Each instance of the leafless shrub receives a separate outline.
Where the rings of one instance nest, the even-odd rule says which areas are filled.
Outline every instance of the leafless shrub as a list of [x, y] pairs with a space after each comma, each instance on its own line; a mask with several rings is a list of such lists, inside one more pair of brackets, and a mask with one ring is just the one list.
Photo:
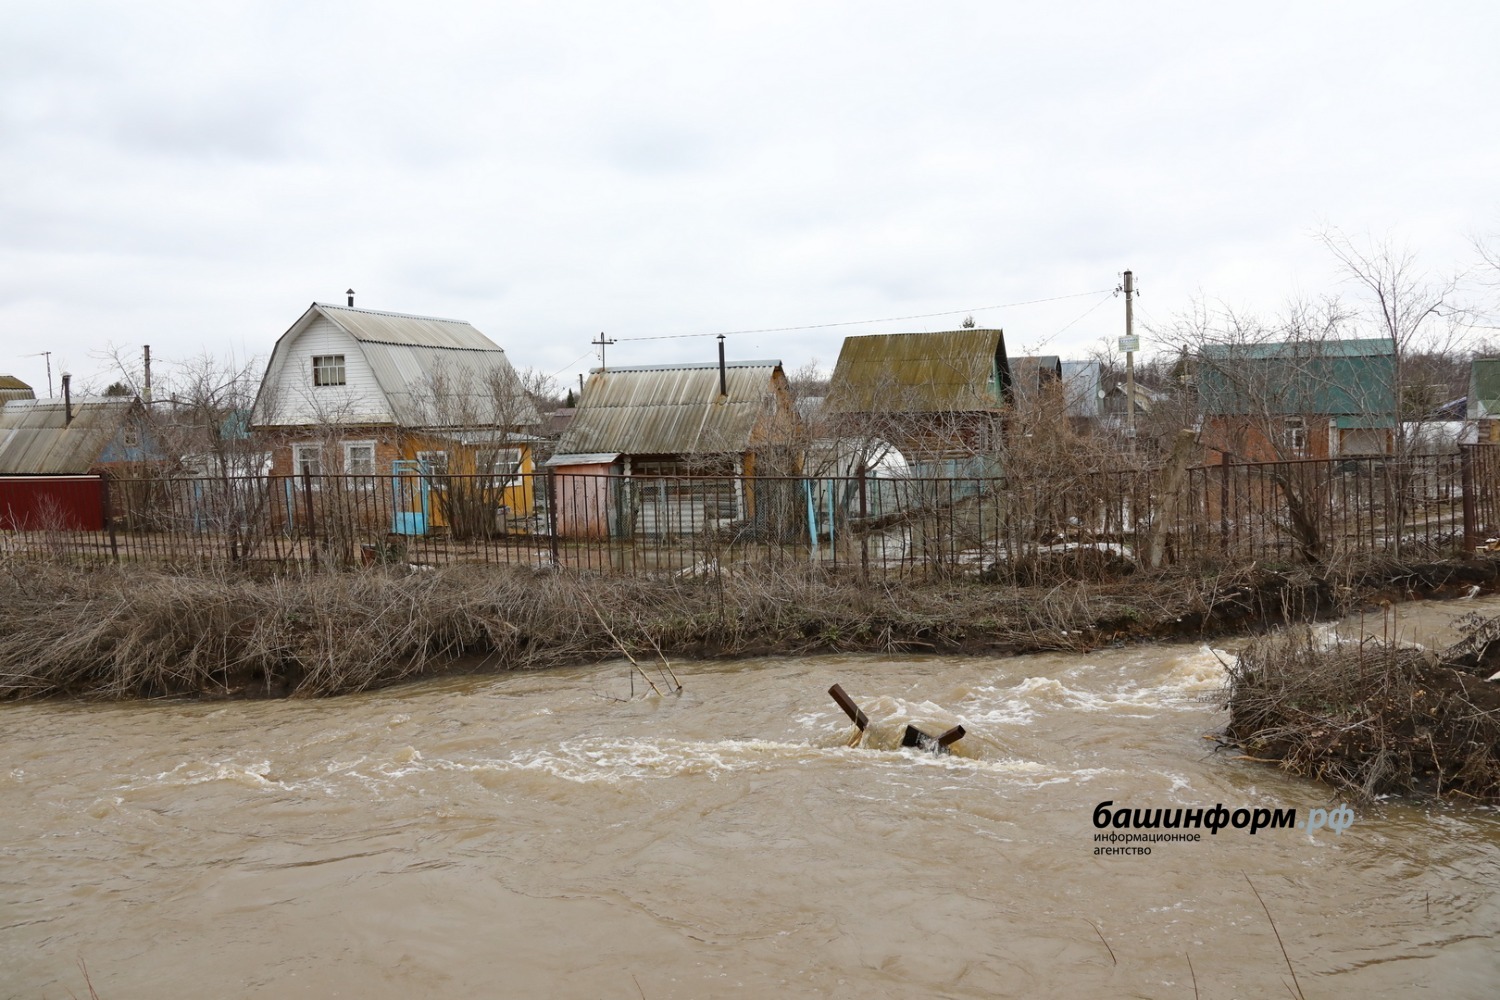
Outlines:
[[0, 698], [77, 695], [113, 698], [174, 695], [327, 695], [361, 690], [447, 670], [524, 669], [616, 659], [623, 650], [646, 661], [668, 651], [673, 657], [858, 650], [1012, 651], [1083, 648], [1128, 632], [1133, 623], [1169, 622], [1204, 606], [1203, 593], [1179, 585], [1125, 590], [1076, 583], [1045, 589], [999, 589], [974, 581], [894, 588], [860, 585], [805, 568], [725, 571], [715, 579], [617, 578], [512, 568], [456, 567], [422, 574], [381, 566], [361, 572], [294, 575], [259, 581], [225, 568], [217, 575], [173, 575], [130, 566], [83, 571], [51, 564], [26, 577], [0, 577]]
[[1236, 659], [1224, 697], [1231, 716], [1226, 734], [1252, 757], [1275, 762], [1291, 772], [1320, 779], [1363, 796], [1421, 791], [1496, 801], [1500, 793], [1500, 689], [1444, 662], [1449, 656], [1372, 639], [1331, 643], [1308, 628], [1296, 628], [1252, 642]]

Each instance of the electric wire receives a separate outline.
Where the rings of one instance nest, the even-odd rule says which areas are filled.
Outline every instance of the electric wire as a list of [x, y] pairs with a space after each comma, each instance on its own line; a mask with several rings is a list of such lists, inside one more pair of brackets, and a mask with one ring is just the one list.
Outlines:
[[1087, 317], [1116, 295], [1115, 290], [1110, 290], [1083, 313], [1062, 327], [1039, 342], [1029, 345], [1024, 349], [1025, 355], [1035, 355], [1040, 349]]
[[[1084, 292], [1019, 301], [1010, 303], [928, 313], [860, 320], [765, 328], [668, 335], [659, 335], [615, 338], [619, 343], [630, 342], [695, 338], [788, 332], [905, 321], [982, 312], [1085, 297], [1100, 294], [1102, 290], [1093, 290]], [[1115, 290], [1111, 289], [1105, 294], [1112, 296]]]
[[572, 367], [595, 353], [594, 350], [590, 349], [550, 375], [548, 379], [555, 379], [558, 375]]

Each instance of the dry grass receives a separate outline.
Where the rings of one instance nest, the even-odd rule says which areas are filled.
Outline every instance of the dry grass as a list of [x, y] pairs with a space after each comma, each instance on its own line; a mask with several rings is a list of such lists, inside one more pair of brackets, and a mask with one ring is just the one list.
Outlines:
[[1255, 758], [1275, 761], [1293, 773], [1318, 778], [1367, 798], [1386, 793], [1426, 792], [1500, 802], [1500, 687], [1458, 667], [1469, 640], [1442, 654], [1370, 640], [1332, 643], [1303, 627], [1252, 641], [1240, 654], [1232, 672], [1225, 699], [1231, 714], [1228, 737]]
[[0, 561], [0, 697], [320, 696], [358, 691], [442, 672], [529, 669], [616, 659], [622, 653], [642, 659], [840, 652], [1019, 652], [1086, 649], [1114, 641], [1225, 632], [1268, 621], [1294, 620], [1332, 612], [1329, 587], [1316, 581], [1265, 574], [1232, 578], [1138, 577], [1127, 584], [1069, 582], [1050, 587], [999, 587], [971, 579], [866, 585], [810, 568], [724, 572], [709, 578], [623, 578], [512, 567], [457, 566], [423, 573], [395, 567], [263, 578], [227, 573], [177, 574], [135, 566], [85, 568]]
[[860, 585], [812, 571], [725, 574], [720, 580], [612, 578], [510, 568], [457, 567], [431, 572], [383, 570], [256, 579], [226, 575], [177, 575], [135, 567], [82, 569], [33, 565], [24, 572], [0, 573], [0, 697], [90, 696], [112, 698], [188, 695], [327, 695], [357, 691], [447, 670], [529, 669], [618, 658], [622, 650], [645, 658], [805, 653], [819, 651], [1022, 651], [1081, 648], [1212, 615], [1215, 590], [1176, 583], [1111, 587], [1078, 583], [1031, 589], [995, 587], [971, 581], [898, 587]]

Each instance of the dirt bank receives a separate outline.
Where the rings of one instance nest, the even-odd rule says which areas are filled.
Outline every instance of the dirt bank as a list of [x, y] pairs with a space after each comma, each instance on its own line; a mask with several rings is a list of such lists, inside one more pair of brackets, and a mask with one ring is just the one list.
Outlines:
[[1013, 588], [970, 580], [871, 586], [812, 572], [726, 574], [720, 579], [653, 579], [592, 576], [511, 568], [459, 567], [426, 573], [384, 570], [270, 578], [176, 575], [132, 567], [81, 570], [43, 566], [0, 574], [0, 697], [317, 696], [351, 692], [444, 672], [527, 669], [619, 658], [623, 648], [638, 656], [701, 657], [819, 652], [890, 651], [1014, 653], [1091, 648], [1116, 641], [1215, 635], [1338, 613], [1391, 592], [1401, 597], [1456, 595], [1471, 586], [1494, 587], [1500, 562], [1376, 568], [1336, 582], [1306, 576], [1249, 572], [1234, 576], [1134, 578], [1128, 583], [1066, 583], [1051, 587]]

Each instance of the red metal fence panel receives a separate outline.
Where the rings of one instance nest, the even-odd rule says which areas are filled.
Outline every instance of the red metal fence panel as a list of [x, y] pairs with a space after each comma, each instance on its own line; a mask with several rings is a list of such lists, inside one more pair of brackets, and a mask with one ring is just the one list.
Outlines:
[[100, 532], [104, 527], [104, 485], [100, 476], [73, 476], [0, 476], [0, 530], [19, 531], [55, 530]]

